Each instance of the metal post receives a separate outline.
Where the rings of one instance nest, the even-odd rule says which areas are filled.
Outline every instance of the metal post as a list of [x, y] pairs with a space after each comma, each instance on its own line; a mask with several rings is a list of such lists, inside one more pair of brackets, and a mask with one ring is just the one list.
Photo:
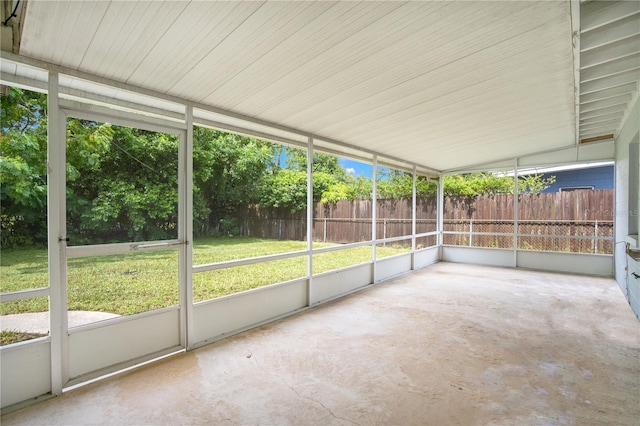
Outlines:
[[513, 242], [514, 246], [513, 251], [513, 266], [516, 267], [518, 266], [518, 232], [519, 224], [518, 226], [519, 212], [519, 198], [518, 194], [519, 190], [518, 173], [518, 165], [519, 161], [516, 157], [514, 168], [514, 233]]
[[373, 273], [373, 282], [376, 283], [377, 273], [376, 259], [377, 225], [377, 157], [375, 154], [373, 157], [373, 165], [372, 194], [372, 242], [373, 240], [372, 249]]
[[469, 239], [469, 246], [471, 247], [474, 245], [472, 244], [473, 238], [473, 218], [471, 218], [470, 221]]
[[437, 190], [438, 194], [437, 203], [437, 236], [438, 240], [437, 242], [439, 249], [439, 260], [443, 260], [443, 250], [444, 212], [444, 176], [440, 175], [439, 177]]
[[311, 306], [313, 300], [313, 288], [312, 284], [313, 272], [313, 261], [312, 257], [313, 243], [313, 180], [312, 172], [313, 168], [313, 140], [310, 136], [308, 139], [307, 154], [307, 280], [308, 284], [307, 291], [307, 306]]
[[67, 278], [66, 250], [67, 242], [66, 215], [66, 118], [59, 107], [59, 78], [56, 72], [50, 71], [48, 85], [48, 129], [47, 133], [48, 141], [47, 147], [48, 157], [48, 190], [47, 195], [48, 217], [48, 262], [50, 289], [50, 306], [51, 372], [51, 391], [53, 395], [61, 395], [63, 387], [68, 380], [68, 357]]
[[416, 228], [417, 230], [416, 221], [417, 215], [416, 211], [417, 203], [416, 199], [417, 195], [417, 190], [416, 186], [417, 182], [416, 170], [416, 166], [414, 164], [413, 170], [412, 199], [412, 228], [411, 232], [412, 238], [411, 243], [412, 259], [411, 266], [412, 270], [416, 269], [415, 263], [416, 239]]
[[596, 218], [595, 222], [594, 237], [594, 254], [597, 254], [598, 252], [598, 238], [597, 240], [598, 234], [598, 221]]
[[179, 273], [182, 279], [180, 284], [181, 308], [184, 312], [181, 318], [183, 323], [181, 327], [181, 343], [188, 351], [194, 343], [193, 324], [193, 108], [189, 105], [185, 110], [186, 131], [182, 134], [179, 154], [180, 158], [179, 177], [179, 239], [183, 244], [180, 251]]

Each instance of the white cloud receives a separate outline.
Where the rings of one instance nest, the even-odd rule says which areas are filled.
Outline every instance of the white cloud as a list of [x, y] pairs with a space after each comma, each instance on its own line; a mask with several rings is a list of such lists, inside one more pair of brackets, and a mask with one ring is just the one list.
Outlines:
[[347, 168], [345, 169], [348, 174], [355, 174], [355, 172], [356, 172], [354, 168]]

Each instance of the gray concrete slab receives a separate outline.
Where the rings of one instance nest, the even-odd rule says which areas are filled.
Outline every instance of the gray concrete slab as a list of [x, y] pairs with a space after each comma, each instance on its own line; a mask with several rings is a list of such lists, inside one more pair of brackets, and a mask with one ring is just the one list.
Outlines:
[[504, 425], [637, 425], [640, 418], [640, 326], [613, 280], [467, 265], [440, 263], [288, 318], [249, 331], [199, 349], [73, 391], [2, 417], [3, 426], [29, 424], [254, 424], [325, 425], [329, 424], [386, 425], [430, 424], [435, 425], [499, 424]]

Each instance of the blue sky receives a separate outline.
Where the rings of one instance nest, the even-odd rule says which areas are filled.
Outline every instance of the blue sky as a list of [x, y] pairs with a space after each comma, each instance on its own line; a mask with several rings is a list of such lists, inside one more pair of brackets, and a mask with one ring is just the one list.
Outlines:
[[339, 163], [348, 171], [346, 172], [356, 177], [362, 175], [368, 178], [372, 178], [372, 165], [368, 164], [360, 163], [360, 162], [343, 158], [339, 158]]

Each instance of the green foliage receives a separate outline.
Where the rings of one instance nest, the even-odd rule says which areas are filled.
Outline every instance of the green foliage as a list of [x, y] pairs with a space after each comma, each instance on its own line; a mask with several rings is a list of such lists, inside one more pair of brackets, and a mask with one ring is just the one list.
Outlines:
[[[513, 194], [515, 189], [513, 177], [491, 173], [468, 173], [470, 174], [453, 175], [445, 176], [444, 181], [444, 196], [474, 196], [486, 194]], [[544, 179], [542, 175], [528, 175], [519, 177], [518, 188], [518, 193], [538, 193], [546, 189], [556, 181], [554, 176]]]
[[363, 200], [372, 198], [373, 188], [373, 184], [371, 179], [361, 175], [353, 178], [348, 188], [348, 199], [357, 200]]
[[68, 234], [73, 244], [165, 239], [177, 237], [177, 198], [178, 138], [170, 135], [125, 127], [73, 119], [69, 119], [67, 129], [67, 212]]
[[277, 167], [274, 161], [277, 146], [267, 142], [200, 127], [194, 127], [194, 156], [193, 160], [194, 176], [194, 230], [197, 235], [227, 234], [237, 232], [237, 225], [230, 226], [229, 220], [241, 207], [260, 201], [260, 189], [264, 187], [264, 179], [268, 178], [268, 169]]
[[556, 176], [551, 176], [545, 179], [542, 174], [535, 174], [533, 175], [527, 175], [519, 177], [518, 188], [518, 192], [521, 194], [539, 193], [549, 188], [552, 184], [556, 182]]
[[43, 244], [47, 239], [46, 224], [46, 200], [47, 196], [46, 175], [47, 144], [46, 125], [46, 95], [10, 88], [8, 95], [1, 98], [0, 171], [0, 229], [3, 247], [23, 245]]
[[[294, 213], [306, 209], [307, 193], [307, 160], [306, 151], [294, 148], [286, 148], [277, 154], [286, 156], [285, 164], [286, 168], [281, 168], [279, 164], [271, 169], [270, 173], [264, 178], [259, 193], [259, 202], [262, 207], [273, 208], [284, 208]], [[313, 202], [334, 203], [341, 200], [350, 199], [351, 192], [350, 185], [353, 179], [340, 164], [337, 157], [324, 154], [314, 154], [313, 165]]]
[[306, 209], [307, 198], [307, 173], [301, 170], [287, 169], [282, 169], [265, 177], [263, 181], [263, 185], [260, 189], [260, 197], [259, 201], [261, 206], [272, 208], [288, 208], [292, 213]]

